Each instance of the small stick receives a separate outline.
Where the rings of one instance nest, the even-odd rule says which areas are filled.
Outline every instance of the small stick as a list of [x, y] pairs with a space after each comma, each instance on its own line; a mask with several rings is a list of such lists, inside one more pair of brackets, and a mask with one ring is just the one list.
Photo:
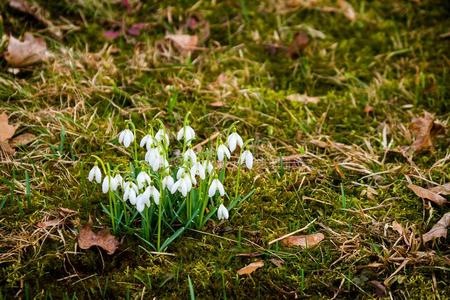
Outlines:
[[305, 230], [317, 220], [318, 219], [315, 219], [308, 224], [302, 228], [295, 231], [282, 236], [276, 239], [269, 242], [268, 245], [270, 245], [276, 242], [293, 235], [297, 233]]
[[213, 134], [207, 139], [197, 144], [192, 148], [195, 150], [196, 150], [209, 142], [215, 139], [219, 136], [220, 132], [216, 132]]

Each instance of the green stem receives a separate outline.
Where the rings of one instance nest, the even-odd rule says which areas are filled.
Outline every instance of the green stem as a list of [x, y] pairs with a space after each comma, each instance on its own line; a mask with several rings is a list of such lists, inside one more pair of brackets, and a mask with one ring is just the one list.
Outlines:
[[158, 224], [157, 243], [157, 251], [160, 251], [161, 237], [161, 229], [162, 215], [162, 211], [163, 201], [165, 196], [164, 194], [164, 190], [162, 187], [162, 183], [160, 186], [160, 198], [158, 208]]

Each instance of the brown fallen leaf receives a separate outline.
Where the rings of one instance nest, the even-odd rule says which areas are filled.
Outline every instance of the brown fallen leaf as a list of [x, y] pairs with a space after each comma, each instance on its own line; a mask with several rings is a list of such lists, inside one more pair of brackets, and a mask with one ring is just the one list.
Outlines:
[[315, 104], [319, 103], [320, 99], [319, 97], [311, 97], [305, 94], [291, 94], [286, 97], [286, 99], [290, 101], [304, 103], [304, 104], [308, 104], [310, 103]]
[[303, 51], [308, 45], [310, 41], [309, 37], [307, 33], [303, 31], [298, 31], [294, 36], [293, 40], [288, 47], [288, 53], [291, 58], [294, 59], [298, 58]]
[[197, 49], [198, 42], [198, 38], [196, 35], [180, 34], [166, 34], [165, 38], [173, 42], [176, 47], [177, 47], [179, 51], [191, 51]]
[[7, 50], [4, 55], [5, 59], [10, 66], [18, 68], [29, 66], [46, 60], [47, 58], [47, 47], [46, 43], [44, 39], [40, 37], [36, 38], [30, 33], [26, 32], [24, 36], [24, 40], [20, 41], [12, 36], [10, 36]]
[[8, 123], [8, 116], [6, 113], [2, 113], [1, 115], [0, 113], [0, 142], [4, 142], [10, 139], [14, 134], [17, 128], [16, 126], [13, 126]]
[[28, 133], [24, 133], [15, 137], [10, 140], [10, 145], [14, 147], [16, 147], [22, 145], [26, 145], [36, 140], [36, 136], [34, 134]]
[[321, 233], [316, 233], [314, 234], [306, 235], [290, 236], [282, 240], [281, 241], [282, 245], [286, 246], [287, 247], [299, 246], [302, 248], [309, 248], [313, 247], [317, 245], [324, 239], [324, 235]]
[[448, 202], [445, 198], [438, 194], [429, 190], [413, 184], [408, 184], [408, 188], [412, 190], [415, 194], [421, 198], [429, 200], [433, 202], [438, 205], [442, 205], [448, 203]]
[[63, 38], [61, 30], [52, 23], [49, 18], [49, 12], [45, 10], [36, 3], [31, 3], [25, 0], [9, 0], [9, 6], [23, 13], [28, 14], [32, 16], [37, 20], [45, 25], [50, 33], [55, 37], [59, 39]]
[[444, 195], [449, 195], [450, 193], [450, 183], [445, 183], [447, 184], [436, 186], [435, 187], [428, 189], [431, 191], [437, 194]]
[[433, 150], [433, 145], [432, 140], [436, 135], [444, 130], [443, 126], [435, 122], [432, 114], [425, 112], [423, 117], [414, 118], [410, 125], [410, 129], [415, 138], [414, 142], [412, 144], [408, 149], [414, 153], [416, 153], [429, 149]]
[[110, 233], [108, 229], [103, 229], [96, 233], [92, 232], [92, 225], [91, 220], [81, 228], [78, 238], [78, 244], [81, 249], [88, 249], [93, 246], [98, 246], [105, 250], [111, 256], [117, 249], [119, 245], [119, 241]]
[[431, 230], [424, 234], [422, 236], [424, 243], [426, 243], [434, 239], [442, 237], [445, 238], [447, 237], [447, 229], [450, 225], [450, 212], [447, 212], [431, 229]]
[[256, 270], [264, 266], [264, 262], [262, 260], [258, 260], [260, 261], [253, 262], [246, 266], [238, 270], [237, 273], [239, 275], [249, 275], [255, 271]]

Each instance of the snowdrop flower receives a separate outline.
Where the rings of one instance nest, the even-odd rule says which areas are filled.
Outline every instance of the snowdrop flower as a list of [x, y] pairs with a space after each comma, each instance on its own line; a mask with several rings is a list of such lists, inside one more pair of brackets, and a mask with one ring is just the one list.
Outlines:
[[225, 193], [223, 185], [217, 178], [215, 179], [213, 179], [209, 188], [209, 189], [208, 193], [209, 197], [213, 197], [216, 193], [218, 190], [221, 196], [224, 196]]
[[155, 138], [158, 142], [164, 141], [166, 145], [169, 145], [169, 136], [165, 131], [164, 129], [161, 129], [156, 133]]
[[137, 175], [136, 181], [137, 181], [138, 188], [141, 189], [144, 187], [144, 183], [147, 183], [149, 186], [151, 183], [151, 179], [149, 175], [146, 172], [142, 171]]
[[183, 159], [186, 161], [191, 160], [192, 163], [195, 164], [197, 160], [197, 157], [194, 151], [190, 148], [185, 151], [183, 155]]
[[177, 136], [177, 140], [179, 141], [184, 138], [187, 143], [194, 139], [195, 137], [195, 132], [192, 127], [188, 126], [185, 126], [178, 131]]
[[103, 193], [107, 193], [109, 190], [114, 191], [118, 188], [117, 187], [118, 183], [117, 183], [115, 178], [110, 176], [105, 176], [102, 183], [102, 191]]
[[222, 144], [218, 146], [217, 153], [218, 159], [219, 161], [223, 161], [224, 159], [224, 154], [229, 160], [231, 155], [231, 154], [229, 149], [223, 144]]
[[149, 186], [143, 193], [137, 196], [136, 201], [136, 210], [137, 208], [138, 212], [142, 212], [144, 209], [146, 204], [148, 208], [150, 206], [150, 202], [151, 190]]
[[129, 147], [131, 143], [134, 139], [134, 135], [132, 131], [129, 129], [124, 129], [124, 130], [120, 132], [119, 137], [119, 142], [125, 146], [127, 148]]
[[101, 180], [102, 176], [100, 168], [96, 165], [94, 165], [94, 166], [90, 171], [88, 175], [88, 179], [91, 183], [95, 177], [95, 180], [97, 183], [101, 183]]
[[241, 147], [243, 147], [243, 141], [241, 137], [238, 133], [234, 132], [228, 136], [227, 141], [230, 151], [233, 153], [237, 146], [238, 145]]
[[162, 185], [163, 189], [166, 188], [169, 190], [170, 190], [174, 183], [174, 178], [173, 180], [172, 176], [168, 175], [164, 177], [162, 181]]
[[205, 170], [206, 161], [205, 161], [202, 163], [198, 162], [193, 165], [190, 171], [191, 173], [191, 177], [195, 177], [195, 175], [198, 175], [203, 181], [206, 177], [206, 168]]
[[129, 200], [132, 205], [135, 205], [136, 203], [136, 199], [138, 192], [138, 186], [133, 182], [128, 181], [124, 183], [124, 188], [123, 201], [125, 201]]
[[162, 167], [166, 165], [168, 165], [168, 163], [160, 153], [160, 150], [157, 148], [152, 148], [145, 154], [145, 159], [149, 164], [152, 168], [153, 171], [156, 172]]
[[154, 139], [151, 135], [147, 134], [141, 139], [140, 143], [140, 147], [144, 147], [144, 145], [147, 149], [148, 151], [154, 144]]
[[119, 174], [118, 174], [114, 177], [115, 187], [114, 186], [113, 190], [116, 190], [119, 186], [123, 188], [123, 179], [121, 175]]
[[253, 163], [253, 155], [249, 150], [245, 150], [241, 155], [241, 157], [239, 159], [239, 163], [241, 164], [245, 163], [248, 169], [252, 169]]
[[222, 204], [221, 203], [217, 211], [217, 215], [219, 220], [225, 220], [229, 218], [229, 213], [226, 207]]
[[185, 174], [173, 184], [170, 190], [170, 191], [173, 195], [176, 191], [178, 191], [184, 196], [182, 197], [186, 197], [188, 192], [192, 189], [192, 183], [190, 175], [187, 173], [185, 173]]

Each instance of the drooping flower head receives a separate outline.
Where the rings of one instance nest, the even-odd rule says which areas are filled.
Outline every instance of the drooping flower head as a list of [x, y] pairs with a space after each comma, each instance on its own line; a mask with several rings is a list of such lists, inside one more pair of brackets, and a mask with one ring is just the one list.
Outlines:
[[231, 152], [235, 152], [234, 151], [236, 148], [238, 144], [242, 149], [244, 142], [243, 144], [243, 140], [241, 137], [237, 132], [234, 132], [230, 134], [227, 139], [228, 146]]
[[88, 175], [88, 179], [91, 183], [95, 178], [95, 180], [97, 183], [101, 183], [101, 180], [102, 176], [101, 171], [97, 164], [95, 164], [90, 171]]
[[143, 187], [151, 184], [151, 179], [147, 172], [142, 171], [137, 175], [136, 179], [137, 185], [139, 189], [145, 188]]
[[246, 163], [245, 164], [248, 169], [252, 169], [253, 165], [253, 159], [254, 161], [253, 155], [249, 150], [245, 150], [241, 155], [239, 159], [239, 163], [242, 164]]
[[213, 179], [209, 188], [208, 192], [208, 196], [211, 197], [215, 196], [215, 195], [217, 192], [218, 191], [221, 196], [224, 196], [225, 192], [223, 185], [219, 180], [219, 179], [215, 178], [217, 179]]
[[125, 129], [121, 131], [119, 135], [119, 143], [123, 144], [127, 149], [134, 140], [134, 136], [133, 132], [129, 129]]
[[183, 139], [184, 139], [187, 144], [195, 138], [195, 132], [191, 126], [187, 125], [186, 126], [180, 129], [177, 134], [177, 140], [179, 141]]
[[219, 220], [227, 220], [229, 217], [229, 213], [226, 207], [222, 204], [221, 203], [217, 211], [217, 216]]
[[224, 144], [220, 144], [217, 149], [217, 156], [219, 161], [223, 161], [225, 156], [229, 159], [230, 159], [231, 155], [230, 151]]

